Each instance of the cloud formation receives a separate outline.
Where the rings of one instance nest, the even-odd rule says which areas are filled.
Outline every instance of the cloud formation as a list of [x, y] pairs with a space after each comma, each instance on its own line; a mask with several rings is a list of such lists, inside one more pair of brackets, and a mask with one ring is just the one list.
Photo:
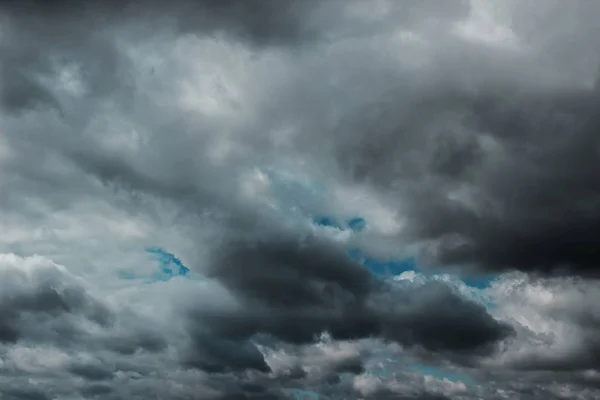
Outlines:
[[[365, 0], [333, 1], [293, 0], [55, 1], [0, 1], [0, 393], [2, 399], [136, 399], [151, 396], [167, 399], [275, 399], [306, 398], [418, 399], [597, 398], [600, 394], [598, 290], [598, 125], [599, 6], [592, 2], [458, 0], [444, 1]], [[487, 276], [485, 285], [467, 284], [469, 276]], [[380, 263], [400, 267], [378, 274]]]

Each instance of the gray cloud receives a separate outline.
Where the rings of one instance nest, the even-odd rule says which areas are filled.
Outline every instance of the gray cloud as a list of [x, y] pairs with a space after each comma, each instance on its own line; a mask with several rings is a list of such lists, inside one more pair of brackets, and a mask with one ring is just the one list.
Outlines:
[[72, 365], [67, 369], [73, 374], [79, 376], [91, 381], [99, 381], [108, 379], [112, 378], [114, 373], [111, 368], [105, 366], [92, 364], [81, 363], [77, 363]]
[[269, 372], [270, 368], [266, 363], [262, 354], [255, 345], [248, 342], [242, 342], [229, 340], [207, 335], [200, 333], [196, 333], [193, 338], [193, 348], [192, 353], [184, 358], [185, 364], [211, 373], [236, 372], [248, 370], [255, 370], [263, 372]]
[[[582, 379], [590, 371], [597, 370], [599, 361], [596, 355], [599, 343], [597, 339], [599, 326], [597, 315], [592, 304], [598, 296], [597, 280], [567, 279], [534, 279], [521, 277], [514, 280], [513, 285], [499, 285], [498, 289], [507, 290], [512, 298], [506, 301], [503, 312], [517, 304], [522, 304], [527, 297], [532, 303], [522, 310], [525, 329], [520, 329], [515, 338], [517, 347], [521, 347], [522, 351], [509, 352], [508, 364], [521, 371], [535, 371], [539, 373], [559, 372], [563, 379], [570, 374], [577, 373], [583, 374]], [[548, 327], [543, 327], [533, 321], [541, 319], [548, 321]], [[552, 302], [540, 302], [541, 296], [550, 296]], [[523, 350], [524, 342], [532, 346], [529, 350]]]
[[22, 400], [20, 399], [29, 400], [46, 400], [50, 398], [42, 392], [37, 390], [17, 389], [11, 389], [9, 390], [3, 390], [3, 396], [5, 396], [9, 399]]
[[[398, 88], [393, 88], [385, 95], [369, 99], [342, 123], [333, 148], [337, 163], [350, 178], [388, 194], [404, 211], [408, 220], [407, 234], [411, 240], [428, 242], [436, 262], [443, 264], [473, 264], [488, 269], [516, 269], [596, 275], [593, 235], [596, 217], [594, 213], [596, 148], [595, 138], [597, 90], [590, 82], [596, 78], [597, 62], [593, 63], [586, 74], [587, 82], [571, 86], [558, 79], [553, 82], [535, 80], [523, 81], [523, 75], [530, 70], [543, 70], [534, 55], [524, 63], [520, 60], [497, 74], [495, 69], [487, 70], [496, 59], [487, 57], [481, 48], [453, 48], [457, 53], [439, 55], [438, 62], [448, 68], [443, 71], [425, 69], [420, 73], [398, 74]], [[584, 18], [580, 12], [597, 13], [598, 9], [587, 5], [581, 9], [575, 8], [564, 10], [575, 19]], [[559, 46], [556, 42], [540, 44], [544, 56], [567, 60], [544, 46]], [[565, 41], [581, 35], [579, 30], [564, 32]], [[479, 68], [469, 63], [478, 49]], [[558, 19], [559, 6], [548, 11]], [[571, 47], [572, 51], [585, 47], [585, 42]], [[461, 56], [466, 58], [460, 65], [455, 65]], [[413, 82], [402, 82], [411, 75]], [[438, 87], [430, 86], [433, 78]]]
[[[0, 394], [7, 398], [122, 398], [281, 399], [293, 397], [293, 389], [313, 390], [331, 398], [438, 398], [443, 399], [598, 398], [598, 317], [594, 309], [596, 294], [597, 160], [598, 50], [596, 44], [600, 7], [591, 2], [521, 1], [348, 1], [100, 1], [0, 1], [0, 253], [15, 257], [0, 274]], [[525, 278], [504, 275], [486, 289], [474, 289], [449, 278], [423, 283], [378, 278], [345, 253], [356, 246], [370, 256], [416, 254], [420, 265], [471, 267], [481, 271], [525, 271]], [[156, 244], [176, 253], [191, 270], [190, 277], [154, 282], [155, 267], [142, 250]], [[318, 227], [310, 221], [323, 214], [343, 224], [352, 217], [364, 217], [367, 225], [361, 233]], [[404, 367], [390, 366], [389, 375], [375, 376], [374, 349], [381, 347], [406, 361]], [[411, 362], [427, 362], [473, 379], [458, 383], [408, 368]], [[537, 279], [536, 273], [563, 277]]]
[[3, 294], [0, 300], [0, 337], [4, 343], [13, 343], [20, 340], [51, 341], [72, 340], [84, 334], [78, 325], [78, 318], [81, 317], [101, 326], [106, 326], [110, 324], [113, 317], [109, 309], [88, 294], [80, 287], [76, 286], [73, 282], [69, 283], [70, 278], [59, 269], [41, 259], [40, 266], [32, 271], [19, 271], [19, 259], [9, 257], [3, 260], [2, 273]]
[[490, 317], [484, 308], [461, 297], [441, 284], [410, 290], [376, 281], [365, 268], [354, 262], [345, 254], [336, 252], [333, 243], [328, 247], [311, 238], [295, 241], [281, 237], [228, 243], [219, 250], [207, 273], [237, 294], [247, 306], [229, 312], [223, 311], [202, 310], [196, 314], [200, 322], [218, 335], [233, 339], [245, 339], [260, 333], [267, 333], [291, 343], [310, 343], [326, 331], [336, 339], [344, 340], [371, 337], [382, 337], [407, 345], [419, 345], [434, 351], [471, 351], [480, 349], [503, 339], [511, 333], [511, 329]]
[[93, 384], [86, 387], [81, 390], [81, 394], [85, 396], [95, 397], [98, 396], [103, 396], [108, 395], [113, 392], [114, 389], [110, 386], [105, 384]]
[[125, 24], [137, 25], [137, 21], [144, 21], [140, 32], [148, 31], [148, 23], [160, 25], [165, 29], [173, 29], [182, 34], [224, 34], [259, 46], [295, 44], [316, 37], [319, 32], [312, 29], [303, 16], [309, 17], [312, 9], [318, 9], [315, 2], [284, 1], [280, 2], [264, 1], [250, 3], [235, 1], [195, 1], [179, 0], [167, 6], [158, 1], [108, 1], [104, 2], [54, 1], [27, 1], [23, 2], [3, 1], [0, 9], [7, 20], [6, 34], [10, 38], [0, 50], [3, 55], [2, 72], [7, 85], [3, 85], [2, 96], [4, 106], [13, 112], [37, 105], [48, 105], [60, 109], [60, 104], [50, 89], [40, 82], [38, 74], [48, 75], [63, 62], [71, 60], [79, 63], [86, 77], [85, 82], [93, 95], [104, 95], [125, 85], [128, 77], [121, 58], [107, 30], [120, 28]]

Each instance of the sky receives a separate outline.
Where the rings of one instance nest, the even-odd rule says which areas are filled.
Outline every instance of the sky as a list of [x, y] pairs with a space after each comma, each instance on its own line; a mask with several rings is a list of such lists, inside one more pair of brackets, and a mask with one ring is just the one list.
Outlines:
[[600, 47], [600, 2], [581, 0], [169, 0], [0, 0], [0, 400], [154, 399], [169, 400], [392, 400], [600, 399], [600, 155]]

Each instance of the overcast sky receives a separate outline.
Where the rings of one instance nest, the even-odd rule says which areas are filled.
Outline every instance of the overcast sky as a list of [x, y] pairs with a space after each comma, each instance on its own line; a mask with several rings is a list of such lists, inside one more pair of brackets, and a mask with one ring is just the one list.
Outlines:
[[581, 0], [91, 0], [0, 0], [0, 400], [142, 399], [197, 400], [600, 399], [600, 217], [600, 2]]

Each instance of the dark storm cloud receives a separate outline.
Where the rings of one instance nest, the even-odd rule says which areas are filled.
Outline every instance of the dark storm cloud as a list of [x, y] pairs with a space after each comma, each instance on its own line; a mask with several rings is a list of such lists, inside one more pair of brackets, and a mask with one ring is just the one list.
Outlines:
[[205, 34], [224, 33], [257, 45], [277, 45], [294, 44], [313, 38], [323, 26], [310, 26], [310, 13], [317, 9], [318, 3], [312, 0], [284, 0], [280, 1], [258, 0], [250, 2], [237, 0], [176, 0], [167, 5], [162, 2], [154, 0], [127, 0], [89, 1], [85, 2], [77, 0], [51, 1], [34, 0], [16, 1], [6, 0], [1, 3], [13, 15], [24, 18], [46, 18], [72, 22], [77, 18], [86, 18], [98, 24], [109, 22], [126, 22], [135, 23], [136, 19], [153, 20], [158, 23], [174, 23], [176, 28], [184, 32]]
[[266, 375], [262, 373], [249, 373], [239, 374], [228, 374], [212, 375], [210, 381], [210, 387], [218, 389], [218, 394], [206, 397], [217, 400], [236, 399], [254, 399], [277, 400], [289, 399], [290, 397], [286, 395], [279, 384], [271, 379]]
[[347, 297], [349, 301], [364, 298], [374, 284], [373, 278], [367, 270], [350, 260], [342, 250], [333, 248], [334, 243], [321, 242], [316, 238], [267, 238], [262, 241], [251, 238], [228, 243], [215, 251], [214, 260], [206, 272], [207, 276], [218, 279], [235, 292], [251, 299], [255, 299], [275, 307], [288, 307], [332, 304]]
[[526, 99], [513, 98], [508, 101], [495, 96], [484, 110], [478, 109], [486, 100], [476, 101], [470, 110], [479, 130], [490, 133], [509, 153], [509, 160], [480, 177], [478, 189], [490, 206], [479, 212], [448, 208], [441, 210], [440, 220], [458, 218], [461, 212], [470, 216], [471, 223], [449, 224], [440, 228], [433, 238], [439, 239], [444, 235], [458, 235], [466, 242], [459, 246], [442, 246], [440, 256], [441, 262], [460, 263], [474, 263], [489, 268], [511, 268], [547, 272], [562, 268], [566, 271], [586, 275], [597, 275], [599, 262], [595, 233], [599, 225], [597, 183], [600, 176], [596, 172], [600, 163], [597, 134], [598, 124], [597, 116], [598, 96], [592, 90], [578, 93], [546, 93]]
[[[536, 309], [528, 327], [520, 326], [528, 300], [509, 308], [515, 329], [493, 318], [493, 313], [443, 284], [409, 284], [380, 281], [345, 255], [345, 244], [306, 234], [310, 229], [286, 215], [302, 201], [279, 202], [275, 181], [267, 179], [264, 209], [242, 194], [248, 171], [272, 171], [281, 165], [326, 187], [325, 198], [339, 188], [359, 189], [377, 199], [362, 212], [381, 205], [397, 211], [402, 231], [390, 239], [394, 252], [411, 244], [424, 245], [436, 264], [473, 264], [480, 268], [551, 272], [563, 266], [568, 274], [597, 274], [598, 182], [598, 91], [581, 82], [598, 67], [599, 7], [591, 2], [541, 2], [391, 1], [233, 0], [195, 1], [0, 1], [0, 226], [17, 214], [16, 225], [0, 237], [5, 252], [70, 253], [72, 265], [117, 303], [110, 310], [91, 292], [42, 280], [26, 287], [0, 278], [0, 397], [15, 398], [119, 398], [284, 399], [291, 387], [311, 389], [332, 398], [413, 399], [597, 398], [597, 375], [582, 369], [598, 369], [598, 317], [582, 299], [548, 313]], [[131, 243], [142, 248], [165, 228], [195, 240], [192, 267], [207, 279], [191, 283], [198, 293], [178, 293], [184, 279], [145, 285], [110, 281]], [[452, 368], [490, 372], [467, 388], [443, 381], [439, 390], [421, 374], [374, 378], [367, 366], [369, 357], [359, 351], [335, 360], [327, 353], [305, 356], [325, 331], [333, 343], [367, 341], [401, 349], [404, 355], [439, 361]], [[110, 207], [146, 217], [153, 222], [131, 228], [108, 220], [108, 235], [97, 234], [96, 220]], [[563, 323], [557, 331], [575, 332], [572, 342], [558, 336], [559, 346], [534, 328], [557, 321]], [[152, 318], [125, 312], [128, 291]], [[382, 223], [365, 217], [367, 228], [355, 235], [358, 247]], [[345, 199], [314, 201], [324, 209], [345, 208]], [[203, 85], [217, 69], [219, 95]], [[288, 349], [291, 361], [269, 353]], [[155, 203], [179, 214], [175, 221]], [[486, 361], [497, 359], [499, 363], [488, 371]], [[68, 214], [84, 203], [85, 213]], [[193, 92], [188, 100], [179, 84]], [[110, 253], [112, 260], [93, 263]]]
[[[117, 87], [126, 87], [126, 62], [118, 53], [114, 45], [99, 28], [98, 24], [85, 18], [71, 18], [63, 19], [53, 14], [44, 14], [35, 8], [28, 11], [27, 7], [8, 7], [4, 1], [0, 6], [0, 13], [5, 21], [2, 44], [0, 50], [2, 57], [1, 70], [3, 81], [1, 98], [4, 107], [13, 112], [24, 110], [33, 107], [49, 107], [61, 111], [61, 105], [53, 90], [48, 83], [60, 68], [69, 63], [75, 63], [82, 67], [85, 88], [94, 95], [103, 96], [109, 93]], [[106, 29], [111, 26], [102, 26]]]
[[23, 339], [39, 341], [59, 341], [73, 339], [83, 334], [78, 326], [78, 317], [82, 317], [101, 326], [108, 326], [114, 317], [109, 310], [95, 299], [87, 294], [83, 289], [76, 286], [66, 285], [61, 281], [60, 273], [46, 276], [43, 271], [38, 272], [33, 285], [23, 285], [21, 281], [23, 278], [18, 270], [2, 272], [5, 288], [4, 292], [0, 297], [0, 340], [6, 343], [13, 343]]
[[[357, 142], [340, 142], [338, 161], [355, 180], [382, 188], [395, 188], [391, 197], [404, 209], [409, 223], [406, 233], [414, 240], [435, 242], [432, 252], [439, 264], [473, 264], [486, 269], [516, 269], [549, 273], [557, 270], [584, 275], [597, 275], [600, 261], [596, 236], [599, 220], [598, 185], [600, 160], [597, 130], [600, 126], [597, 115], [600, 98], [596, 89], [531, 88], [529, 92], [515, 86], [497, 90], [483, 86], [476, 95], [453, 89], [450, 93], [426, 95], [430, 98], [409, 106], [399, 97], [374, 104], [376, 114], [361, 113], [359, 118], [352, 118], [352, 129], [363, 137]], [[448, 196], [460, 190], [462, 198]]]
[[53, 107], [60, 110], [60, 105], [57, 100], [50, 92], [45, 89], [41, 83], [37, 83], [34, 78], [28, 77], [18, 73], [13, 73], [9, 72], [10, 66], [5, 63], [3, 66], [3, 74], [2, 97], [0, 103], [8, 112], [16, 112], [26, 109], [31, 109], [42, 106]]
[[200, 369], [208, 372], [215, 373], [237, 372], [249, 370], [254, 370], [264, 372], [269, 372], [270, 368], [265, 361], [262, 353], [257, 349], [255, 345], [247, 341], [238, 341], [230, 340], [214, 335], [208, 335], [201, 332], [193, 333], [192, 342], [192, 349], [190, 353], [183, 356], [185, 364], [191, 367]]
[[80, 390], [82, 395], [91, 397], [104, 396], [108, 395], [115, 390], [109, 385], [105, 384], [93, 384], [85, 387]]
[[334, 365], [334, 372], [338, 373], [346, 373], [359, 374], [365, 371], [363, 360], [359, 357], [345, 359], [338, 363]]
[[61, 104], [42, 78], [49, 78], [64, 64], [71, 62], [78, 65], [83, 73], [85, 89], [95, 96], [104, 96], [117, 89], [123, 90], [131, 79], [126, 61], [120, 53], [110, 31], [129, 28], [133, 31], [153, 29], [152, 25], [161, 25], [167, 32], [170, 28], [181, 34], [221, 35], [261, 47], [270, 45], [281, 46], [292, 45], [316, 39], [321, 35], [323, 26], [309, 23], [309, 18], [314, 11], [318, 11], [318, 2], [293, 0], [271, 1], [208, 0], [198, 1], [178, 0], [167, 4], [155, 0], [138, 1], [134, 0], [120, 1], [41, 1], [33, 0], [19, 1], [3, 0], [0, 4], [0, 16], [6, 17], [3, 41], [0, 47], [2, 82], [0, 100], [4, 109], [13, 112], [39, 107], [50, 107], [61, 111]]
[[100, 365], [89, 363], [75, 363], [68, 367], [68, 371], [75, 375], [76, 375], [91, 381], [98, 381], [110, 379], [113, 377], [114, 373], [113, 369], [107, 366]]
[[251, 393], [240, 391], [234, 391], [231, 393], [227, 393], [220, 396], [216, 397], [216, 400], [272, 400], [285, 399], [290, 398], [281, 394], [267, 393]]
[[[600, 217], [594, 213], [597, 181], [596, 124], [597, 92], [584, 89], [538, 88], [534, 85], [518, 86], [507, 76], [496, 77], [510, 89], [499, 89], [486, 81], [485, 72], [477, 72], [483, 76], [474, 95], [452, 80], [452, 74], [434, 76], [440, 83], [437, 93], [424, 78], [405, 86], [402, 95], [374, 102], [372, 110], [348, 110], [349, 128], [355, 135], [342, 134], [334, 149], [339, 164], [356, 181], [396, 189], [397, 200], [408, 213], [412, 239], [435, 241], [434, 252], [438, 262], [459, 264], [472, 263], [488, 268], [515, 268], [548, 272], [560, 267], [583, 274], [593, 274], [597, 262], [596, 242], [593, 236]], [[309, 36], [306, 16], [319, 7], [312, 3], [287, 1], [281, 2], [176, 2], [168, 7], [152, 2], [113, 3], [45, 2], [3, 2], [8, 18], [2, 70], [4, 75], [3, 96], [5, 106], [11, 110], [45, 104], [58, 108], [58, 99], [48, 90], [44, 90], [41, 77], [51, 77], [60, 54], [80, 58], [90, 65], [83, 74], [94, 94], [128, 86], [120, 83], [127, 76], [127, 62], [119, 55], [109, 37], [98, 32], [103, 28], [134, 20], [132, 10], [145, 10], [144, 16], [156, 19], [163, 9], [184, 27], [198, 33], [224, 31], [257, 44], [298, 43]], [[189, 196], [195, 191], [186, 184], [169, 186], [138, 174], [119, 160], [106, 161], [114, 170], [108, 170], [92, 160], [81, 163], [88, 170], [93, 170], [106, 179], [126, 179], [139, 190], [172, 192], [173, 196]], [[420, 21], [424, 16], [454, 21], [467, 15], [468, 5], [457, 3], [439, 10], [425, 1], [420, 7], [412, 6], [404, 9], [407, 21]], [[447, 192], [459, 187], [471, 189], [476, 198], [468, 205], [447, 198]], [[550, 56], [559, 56], [558, 47], [548, 47], [544, 37], [534, 29], [528, 37]], [[482, 141], [485, 135], [495, 140], [496, 150], [490, 150]], [[587, 5], [575, 15], [585, 17], [597, 9]], [[453, 68], [458, 56], [447, 56], [441, 63]], [[587, 25], [569, 36], [570, 40], [587, 31]], [[526, 30], [518, 20], [515, 31]], [[470, 55], [475, 49], [457, 51]], [[91, 160], [86, 153], [77, 160]], [[502, 152], [502, 160], [496, 160], [497, 151]], [[549, 17], [555, 18], [555, 7]]]
[[440, 351], [470, 352], [475, 350], [490, 351], [487, 347], [511, 335], [513, 331], [511, 327], [497, 321], [489, 315], [483, 306], [466, 299], [454, 292], [446, 284], [432, 283], [419, 288], [395, 295], [393, 291], [376, 298], [374, 303], [378, 304], [376, 312], [380, 313], [383, 321], [383, 336], [399, 343], [410, 345], [420, 345], [429, 350]]
[[[340, 152], [340, 160], [360, 180], [398, 188], [396, 201], [408, 210], [409, 228], [418, 240], [432, 240], [439, 243], [435, 250], [438, 263], [474, 264], [489, 269], [516, 268], [526, 271], [553, 272], [557, 270], [586, 275], [597, 275], [599, 263], [595, 233], [598, 229], [598, 167], [600, 163], [597, 134], [599, 97], [597, 88], [571, 87], [558, 83], [520, 83], [516, 72], [514, 77], [502, 77], [503, 87], [489, 84], [499, 77], [472, 83], [476, 89], [460, 87], [459, 81], [442, 83], [440, 91], [417, 90], [412, 96], [413, 105], [406, 106], [406, 98], [399, 94], [375, 103], [353, 120], [362, 132], [362, 141], [348, 153]], [[558, 42], [546, 43], [541, 51], [563, 68], [568, 59], [554, 52], [564, 49], [559, 41], [581, 40], [569, 50], [587, 48], [589, 40], [583, 39], [592, 25], [585, 25], [560, 34]], [[586, 20], [584, 15], [597, 14], [600, 10], [596, 5], [580, 2], [579, 6], [563, 10], [576, 20]], [[463, 202], [447, 198], [448, 191], [469, 189], [469, 200]], [[590, 50], [591, 70], [598, 70], [597, 49]], [[528, 31], [540, 41], [548, 40], [537, 27]], [[560, 7], [550, 7], [546, 12], [559, 20]], [[369, 108], [379, 110], [374, 114], [368, 113]], [[516, 28], [526, 30], [524, 26], [517, 24]], [[442, 141], [426, 139], [441, 137]], [[348, 148], [342, 141], [341, 149]]]
[[51, 400], [52, 398], [47, 396], [46, 394], [39, 390], [22, 388], [23, 389], [2, 389], [2, 395], [9, 400]]
[[[434, 352], [464, 353], [465, 357], [477, 353], [485, 354], [493, 351], [495, 343], [512, 334], [511, 328], [493, 319], [483, 307], [473, 303], [441, 284], [415, 288], [395, 287], [391, 284], [376, 281], [365, 268], [353, 262], [347, 255], [336, 251], [332, 242], [329, 247], [313, 238], [301, 240], [279, 237], [256, 241], [240, 240], [227, 243], [216, 252], [206, 273], [230, 289], [242, 301], [242, 309], [217, 311], [201, 308], [192, 317], [197, 321], [191, 325], [212, 335], [199, 337], [204, 338], [213, 336], [243, 343], [259, 334], [267, 334], [289, 343], [304, 344], [315, 342], [321, 334], [328, 332], [335, 340], [343, 340], [379, 337], [408, 346], [420, 346]], [[211, 346], [204, 340], [193, 340], [192, 353], [204, 353]], [[209, 364], [196, 363], [200, 368], [210, 370], [215, 369]], [[240, 348], [235, 362], [241, 362], [239, 355], [247, 353]], [[253, 364], [256, 369], [264, 368], [263, 364]]]

